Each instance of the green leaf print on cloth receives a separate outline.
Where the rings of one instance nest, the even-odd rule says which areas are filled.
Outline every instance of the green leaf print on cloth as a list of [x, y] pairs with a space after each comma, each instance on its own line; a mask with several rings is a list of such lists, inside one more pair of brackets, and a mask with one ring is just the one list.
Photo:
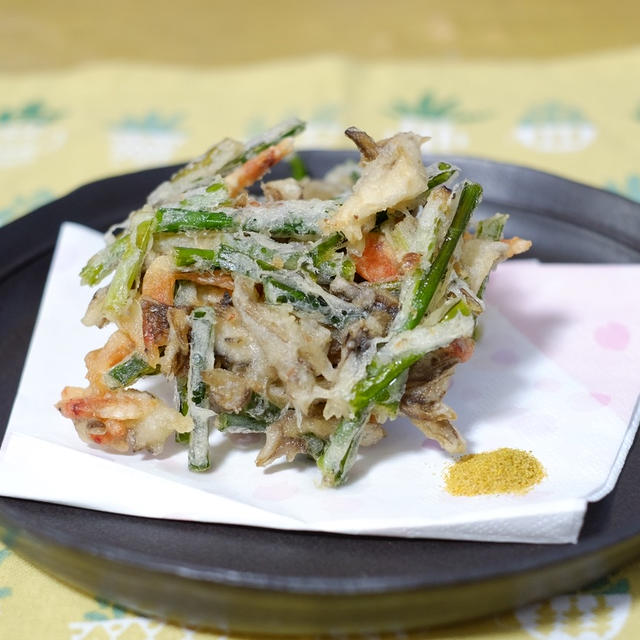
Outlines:
[[126, 115], [121, 118], [113, 125], [112, 129], [119, 130], [125, 130], [141, 132], [170, 132], [179, 130], [182, 115], [178, 113], [164, 116], [154, 110], [152, 110], [141, 116]]
[[[0, 599], [8, 597], [12, 595], [12, 591], [11, 587], [7, 586], [0, 586]], [[0, 548], [0, 566], [12, 552], [8, 549], [4, 548]], [[2, 612], [0, 608], [0, 614]]]
[[0, 227], [45, 204], [51, 201], [55, 198], [55, 194], [50, 190], [45, 188], [41, 188], [27, 195], [18, 195], [6, 206], [0, 208]]
[[463, 110], [459, 99], [454, 97], [444, 98], [439, 98], [433, 90], [428, 90], [419, 97], [413, 104], [400, 100], [395, 102], [392, 108], [395, 115], [402, 117], [416, 118], [426, 120], [447, 120], [459, 123], [468, 123], [486, 119], [490, 115], [486, 112], [476, 111], [477, 112]]
[[392, 113], [398, 120], [388, 132], [389, 136], [398, 130], [411, 131], [431, 138], [427, 148], [430, 153], [441, 152], [450, 152], [467, 148], [470, 143], [470, 133], [461, 126], [488, 118], [490, 113], [479, 111], [468, 111], [462, 108], [461, 101], [455, 97], [441, 98], [432, 90], [427, 90], [413, 103], [401, 100], [396, 101], [391, 108]]
[[614, 576], [607, 576], [583, 588], [580, 592], [590, 593], [595, 595], [602, 594], [628, 594], [630, 591], [630, 584], [628, 578], [617, 578]]
[[620, 185], [612, 181], [608, 181], [605, 186], [605, 188], [613, 192], [631, 199], [640, 202], [640, 174], [631, 174], [627, 176], [625, 181]]
[[182, 118], [181, 114], [162, 115], [157, 110], [151, 110], [142, 115], [124, 115], [109, 128], [109, 144], [111, 160], [115, 165], [128, 165], [134, 167], [148, 166], [168, 163], [174, 158], [176, 150], [185, 142], [186, 136], [181, 130], [180, 125]]
[[0, 107], [0, 125], [15, 122], [38, 124], [48, 124], [58, 120], [62, 117], [62, 112], [54, 110], [46, 106], [43, 100], [35, 100], [18, 107], [12, 108], [4, 108]]
[[66, 129], [56, 122], [62, 118], [62, 112], [54, 110], [46, 106], [44, 100], [34, 100], [17, 107], [7, 107], [0, 105], [0, 169], [17, 167], [31, 163], [40, 156], [57, 150], [65, 144], [68, 136]]
[[514, 130], [514, 137], [524, 147], [537, 151], [548, 153], [563, 153], [580, 151], [588, 147], [595, 140], [597, 133], [596, 127], [587, 117], [579, 107], [552, 100], [547, 102], [535, 105], [528, 109], [519, 120]]
[[123, 618], [125, 615], [125, 610], [111, 603], [99, 598], [95, 598], [98, 608], [98, 609], [89, 611], [84, 614], [83, 618], [88, 621], [103, 621]]

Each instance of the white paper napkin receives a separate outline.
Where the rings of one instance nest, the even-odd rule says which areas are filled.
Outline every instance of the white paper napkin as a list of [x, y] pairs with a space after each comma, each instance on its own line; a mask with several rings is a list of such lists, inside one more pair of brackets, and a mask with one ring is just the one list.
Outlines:
[[[253, 465], [261, 443], [259, 438], [213, 434], [213, 470], [203, 474], [189, 473], [185, 448], [170, 441], [161, 456], [112, 454], [79, 441], [72, 424], [53, 408], [64, 385], [85, 386], [83, 358], [87, 351], [101, 346], [113, 329], [84, 328], [79, 321], [93, 292], [80, 286], [77, 274], [88, 257], [103, 245], [99, 233], [68, 222], [62, 228], [16, 399], [0, 454], [0, 494], [139, 516], [343, 533], [497, 541], [560, 543], [577, 541], [587, 502], [605, 496], [614, 486], [637, 428], [638, 414], [630, 420], [636, 389], [628, 385], [614, 397], [602, 390], [607, 385], [621, 356], [637, 364], [640, 345], [633, 328], [598, 316], [606, 301], [591, 316], [575, 308], [580, 286], [591, 295], [615, 295], [604, 277], [600, 291], [593, 291], [594, 274], [601, 268], [616, 280], [638, 281], [640, 267], [549, 267], [530, 262], [502, 265], [490, 287], [489, 305], [482, 319], [483, 334], [472, 359], [458, 368], [446, 400], [458, 413], [457, 424], [467, 439], [470, 453], [508, 447], [530, 450], [544, 466], [548, 476], [526, 495], [454, 497], [444, 491], [443, 472], [452, 459], [402, 418], [384, 426], [389, 436], [373, 447], [363, 449], [346, 486], [334, 489], [320, 487], [318, 471], [309, 462], [280, 463], [263, 470]], [[571, 295], [559, 288], [557, 299], [549, 299], [547, 278], [562, 279], [562, 273], [572, 284]], [[145, 387], [171, 398], [171, 392], [154, 378]], [[593, 344], [575, 340], [591, 331]], [[513, 300], [527, 300], [528, 316]], [[583, 363], [574, 364], [577, 353]]]

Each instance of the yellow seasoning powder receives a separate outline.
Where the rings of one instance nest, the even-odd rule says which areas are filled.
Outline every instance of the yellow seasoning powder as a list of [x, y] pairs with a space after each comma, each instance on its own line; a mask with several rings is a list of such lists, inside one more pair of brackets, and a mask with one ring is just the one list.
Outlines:
[[458, 496], [468, 496], [513, 493], [520, 494], [525, 493], [544, 478], [546, 473], [540, 462], [530, 453], [522, 450], [510, 448], [501, 448], [493, 451], [476, 454], [465, 455], [456, 462], [448, 467], [445, 474], [446, 489], [450, 494]]

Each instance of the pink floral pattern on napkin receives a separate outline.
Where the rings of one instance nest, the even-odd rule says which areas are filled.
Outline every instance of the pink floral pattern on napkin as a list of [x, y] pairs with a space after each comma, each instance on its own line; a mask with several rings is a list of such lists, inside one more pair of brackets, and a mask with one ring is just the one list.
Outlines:
[[[610, 407], [623, 419], [628, 419], [640, 390], [640, 325], [637, 316], [637, 289], [640, 276], [640, 268], [636, 265], [542, 264], [531, 259], [502, 264], [492, 276], [486, 295], [487, 302], [496, 307], [537, 347], [589, 390], [591, 396], [601, 404]], [[505, 363], [511, 357], [506, 351], [493, 353], [493, 361]], [[538, 387], [551, 391], [554, 383], [549, 380], [541, 380]], [[536, 295], [526, 295], [534, 287]]]

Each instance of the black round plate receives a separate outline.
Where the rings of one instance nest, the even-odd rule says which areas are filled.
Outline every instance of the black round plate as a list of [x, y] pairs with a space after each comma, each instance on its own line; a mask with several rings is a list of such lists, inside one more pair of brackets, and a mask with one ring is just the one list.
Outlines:
[[[286, 634], [407, 630], [456, 621], [518, 606], [537, 598], [577, 588], [630, 560], [640, 549], [640, 514], [636, 481], [640, 470], [640, 449], [636, 443], [631, 450], [615, 490], [603, 501], [590, 505], [578, 545], [501, 544], [304, 533], [236, 526], [145, 519], [17, 499], [0, 499], [0, 518], [6, 542], [34, 563], [80, 588], [144, 613], [182, 622], [248, 633]], [[509, 233], [534, 240], [534, 249], [528, 256], [556, 262], [638, 262], [640, 258], [640, 205], [615, 195], [529, 169], [472, 158], [451, 158], [468, 178], [481, 182], [486, 190], [481, 213], [510, 212]], [[0, 230], [0, 354], [0, 430], [4, 430], [15, 394], [60, 223], [68, 219], [102, 229], [126, 216], [173, 168], [162, 168], [103, 180], [87, 185]], [[352, 155], [345, 152], [313, 151], [301, 154], [313, 175], [321, 175], [332, 165]], [[283, 177], [285, 167], [274, 170], [274, 177]]]

